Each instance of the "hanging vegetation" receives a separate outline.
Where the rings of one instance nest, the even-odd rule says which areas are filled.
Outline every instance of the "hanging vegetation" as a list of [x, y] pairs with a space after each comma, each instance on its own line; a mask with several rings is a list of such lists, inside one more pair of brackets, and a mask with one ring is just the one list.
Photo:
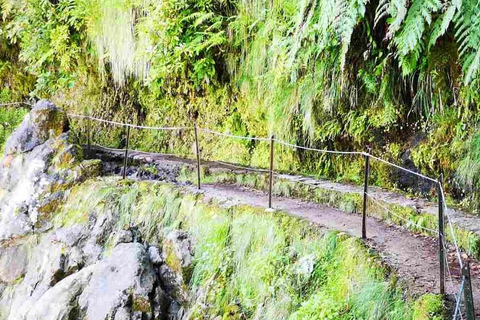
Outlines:
[[[476, 165], [466, 165], [472, 153], [470, 145], [477, 128], [479, 105], [480, 51], [480, 2], [476, 0], [173, 0], [164, 1], [144, 0], [0, 0], [1, 17], [0, 36], [9, 42], [0, 49], [0, 63], [13, 54], [17, 56], [25, 71], [36, 83], [28, 92], [35, 97], [53, 97], [70, 108], [79, 108], [81, 104], [91, 106], [94, 113], [156, 125], [165, 123], [183, 125], [196, 120], [209, 127], [244, 135], [276, 135], [293, 143], [346, 150], [363, 150], [368, 144], [397, 162], [401, 159], [422, 172], [434, 175], [444, 173], [447, 178], [447, 188], [460, 198], [474, 175], [480, 175]], [[362, 167], [303, 153], [293, 153], [289, 157], [300, 170], [354, 181], [358, 175], [352, 168]], [[253, 144], [233, 147], [238, 153], [232, 158], [259, 159], [269, 150]], [[162, 146], [161, 138], [145, 136], [139, 143]], [[378, 183], [386, 185], [390, 174], [379, 174]], [[215, 155], [216, 145], [205, 146]]]

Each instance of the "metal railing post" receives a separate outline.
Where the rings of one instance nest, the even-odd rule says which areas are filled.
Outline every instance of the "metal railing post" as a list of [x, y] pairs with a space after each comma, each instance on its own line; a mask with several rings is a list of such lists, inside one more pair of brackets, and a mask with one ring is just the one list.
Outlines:
[[467, 320], [475, 320], [475, 313], [473, 295], [471, 280], [471, 275], [470, 270], [469, 261], [466, 261], [462, 271], [462, 273], [465, 278], [465, 282], [464, 293], [466, 312], [466, 316]]
[[197, 124], [196, 122], [194, 126], [195, 142], [196, 149], [197, 167], [197, 184], [198, 190], [201, 190], [201, 169], [200, 152], [199, 148], [198, 131]]
[[363, 205], [362, 226], [362, 237], [363, 239], [367, 239], [366, 225], [367, 216], [367, 212], [368, 190], [369, 185], [370, 165], [370, 156], [367, 152], [364, 156], [365, 158], [365, 163], [364, 190]]
[[127, 172], [128, 156], [129, 148], [130, 130], [130, 126], [127, 126], [126, 146], [125, 150], [124, 165], [123, 175], [123, 179], [126, 179]]
[[270, 161], [269, 180], [269, 209], [272, 209], [272, 201], [273, 185], [273, 181], [274, 161], [274, 147], [275, 137], [276, 136], [272, 135], [270, 141]]
[[442, 173], [438, 179], [438, 192], [439, 200], [438, 207], [439, 205], [438, 212], [438, 227], [439, 231], [438, 238], [439, 254], [440, 276], [440, 294], [445, 294], [445, 252], [444, 247], [445, 241], [444, 224], [445, 226], [444, 219], [444, 202], [442, 190], [443, 179], [443, 175]]

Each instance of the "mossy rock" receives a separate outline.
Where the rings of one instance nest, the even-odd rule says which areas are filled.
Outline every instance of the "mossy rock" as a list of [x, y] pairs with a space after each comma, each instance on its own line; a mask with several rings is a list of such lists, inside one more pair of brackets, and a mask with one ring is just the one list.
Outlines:
[[133, 306], [132, 308], [134, 312], [149, 313], [152, 311], [151, 308], [151, 304], [149, 300], [143, 296], [134, 296], [133, 299]]

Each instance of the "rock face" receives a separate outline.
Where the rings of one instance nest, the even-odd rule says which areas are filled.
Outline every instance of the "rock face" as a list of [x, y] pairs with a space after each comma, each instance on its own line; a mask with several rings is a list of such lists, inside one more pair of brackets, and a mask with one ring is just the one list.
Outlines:
[[0, 187], [2, 192], [0, 202], [0, 319], [17, 320], [72, 320], [181, 319], [188, 299], [187, 285], [190, 277], [193, 262], [192, 243], [186, 234], [176, 231], [171, 232], [162, 246], [143, 243], [141, 234], [120, 224], [118, 212], [88, 212], [88, 221], [67, 226], [56, 226], [55, 219], [61, 210], [62, 201], [70, 194], [72, 187], [99, 173], [101, 166], [100, 161], [83, 161], [81, 148], [72, 143], [67, 116], [63, 111], [47, 101], [40, 101], [8, 140], [3, 161], [0, 168]]
[[0, 202], [0, 240], [22, 236], [32, 233], [33, 229], [43, 227], [42, 214], [60, 198], [61, 192], [82, 178], [81, 161], [81, 150], [71, 143], [70, 134], [65, 131], [68, 127], [68, 121], [65, 113], [52, 104], [46, 101], [40, 101], [26, 117], [18, 129], [11, 135], [6, 144], [4, 158], [0, 167], [0, 187], [3, 193]]

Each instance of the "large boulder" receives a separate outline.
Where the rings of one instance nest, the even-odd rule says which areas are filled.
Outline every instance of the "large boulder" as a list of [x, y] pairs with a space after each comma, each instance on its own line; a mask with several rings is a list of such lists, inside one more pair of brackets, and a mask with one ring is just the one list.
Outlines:
[[153, 319], [154, 312], [150, 299], [150, 295], [153, 291], [156, 280], [156, 275], [144, 246], [138, 243], [120, 243], [114, 249], [110, 257], [98, 263], [93, 273], [88, 285], [82, 293], [79, 299], [79, 309], [85, 314], [86, 319], [93, 320], [116, 319], [120, 320], [135, 319]]
[[114, 320], [182, 319], [188, 301], [188, 287], [193, 269], [193, 243], [185, 232], [174, 231], [167, 236], [163, 244], [150, 245], [142, 242], [142, 236], [134, 226], [125, 227], [116, 208], [99, 207], [83, 213], [85, 219], [70, 221], [62, 204], [67, 197], [75, 197], [74, 186], [100, 171], [101, 163], [95, 160], [83, 161], [82, 149], [72, 141], [67, 116], [63, 111], [47, 101], [39, 101], [8, 140], [4, 158], [0, 165], [0, 319], [15, 320], [65, 320], [69, 319]]
[[73, 143], [68, 130], [69, 126], [66, 113], [48, 101], [40, 101], [34, 107], [21, 124], [12, 134], [6, 144], [4, 158], [0, 166], [0, 190], [2, 196], [0, 202], [0, 240], [27, 235], [37, 229], [48, 227], [51, 213], [62, 198], [63, 192], [77, 182], [84, 178], [86, 172], [96, 172], [90, 168], [94, 166], [101, 167], [99, 162], [82, 163], [82, 149]]
[[67, 116], [63, 111], [50, 102], [45, 100], [40, 100], [34, 107], [28, 115], [25, 118], [19, 128], [11, 135], [6, 144], [4, 152], [7, 157], [17, 153], [23, 153], [31, 151], [38, 146], [45, 143], [49, 138], [57, 137], [63, 133], [68, 131], [69, 126]]

